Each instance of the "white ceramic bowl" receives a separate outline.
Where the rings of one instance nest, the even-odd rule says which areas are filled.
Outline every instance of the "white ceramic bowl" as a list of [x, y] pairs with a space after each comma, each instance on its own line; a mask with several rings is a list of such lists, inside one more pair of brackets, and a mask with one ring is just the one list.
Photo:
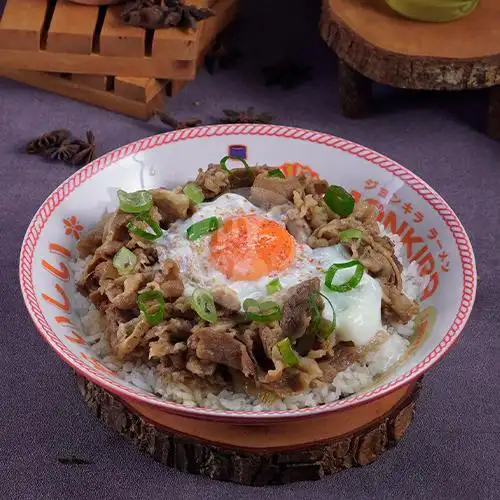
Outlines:
[[[41, 206], [27, 230], [20, 254], [20, 282], [26, 306], [38, 330], [61, 358], [85, 377], [125, 399], [141, 401], [170, 412], [203, 418], [231, 420], [242, 423], [300, 417], [343, 409], [375, 399], [413, 381], [438, 361], [457, 339], [471, 312], [476, 292], [476, 269], [472, 247], [465, 231], [457, 217], [443, 199], [427, 184], [408, 170], [387, 158], [360, 145], [326, 134], [282, 126], [260, 125], [220, 125], [177, 131], [140, 140], [109, 153], [78, 171], [56, 189]], [[228, 154], [245, 156], [250, 164], [280, 165], [287, 174], [307, 169], [333, 183], [342, 185], [358, 196], [378, 205], [382, 223], [401, 236], [408, 257], [420, 262], [420, 273], [430, 275], [430, 281], [421, 298], [421, 309], [408, 358], [376, 385], [354, 395], [330, 404], [305, 409], [256, 413], [224, 411], [188, 407], [160, 399], [119, 378], [100, 363], [87, 345], [77, 327], [78, 321], [71, 307], [70, 296], [76, 292], [67, 261], [75, 255], [75, 245], [81, 233], [94, 225], [107, 209], [116, 209], [116, 189], [132, 191], [160, 186], [173, 187], [195, 176], [198, 170]]]

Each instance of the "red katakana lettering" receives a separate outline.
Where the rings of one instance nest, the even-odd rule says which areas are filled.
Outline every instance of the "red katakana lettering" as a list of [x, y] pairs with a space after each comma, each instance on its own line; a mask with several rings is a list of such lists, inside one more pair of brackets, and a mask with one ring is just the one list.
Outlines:
[[391, 197], [390, 202], [391, 203], [400, 203], [401, 201], [401, 199], [395, 194]]
[[449, 255], [448, 254], [446, 251], [443, 251], [438, 254], [441, 261], [442, 262], [447, 259]]
[[384, 198], [388, 196], [388, 191], [387, 189], [382, 187], [382, 189], [381, 187], [378, 194], [379, 196]]
[[449, 270], [450, 263], [448, 261], [447, 263], [441, 266], [441, 270], [444, 272], [448, 272]]
[[413, 220], [414, 222], [419, 223], [423, 221], [424, 219], [424, 215], [422, 212], [418, 211], [416, 212], [415, 212]]
[[378, 181], [372, 179], [368, 179], [365, 181], [364, 188], [367, 189], [373, 189], [377, 187], [379, 183], [378, 182]]
[[438, 235], [438, 234], [437, 230], [433, 228], [432, 230], [431, 228], [427, 234], [427, 237], [430, 239], [435, 239]]

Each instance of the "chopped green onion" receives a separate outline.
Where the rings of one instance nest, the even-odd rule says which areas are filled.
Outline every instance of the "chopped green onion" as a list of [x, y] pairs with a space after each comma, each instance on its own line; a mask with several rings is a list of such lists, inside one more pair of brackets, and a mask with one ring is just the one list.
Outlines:
[[282, 287], [279, 279], [277, 278], [268, 282], [266, 286], [266, 290], [269, 296], [277, 292], [282, 289]]
[[[312, 314], [311, 325], [315, 334], [326, 341], [334, 331], [336, 327], [336, 314], [333, 305], [327, 296], [320, 292], [313, 292], [310, 297], [310, 306]], [[323, 318], [316, 300], [320, 295], [330, 306], [333, 314], [332, 321], [327, 320]]]
[[[330, 290], [341, 293], [349, 291], [355, 288], [360, 282], [364, 273], [364, 267], [359, 260], [354, 260], [344, 263], [332, 264], [326, 273], [325, 284]], [[355, 267], [354, 274], [348, 280], [341, 284], [333, 284], [334, 275], [341, 269], [351, 268], [349, 267]]]
[[339, 232], [339, 238], [340, 242], [353, 239], [360, 239], [362, 236], [362, 231], [357, 229], [352, 228]]
[[231, 174], [231, 170], [226, 166], [226, 162], [230, 159], [235, 160], [237, 160], [241, 162], [245, 168], [248, 174], [251, 175], [251, 170], [247, 162], [242, 158], [234, 156], [225, 156], [220, 160], [220, 164], [221, 168], [230, 174]]
[[120, 275], [124, 275], [129, 274], [133, 271], [135, 266], [137, 262], [137, 258], [135, 254], [131, 251], [125, 247], [122, 247], [115, 255], [112, 262], [114, 267], [115, 267]]
[[197, 185], [193, 183], [188, 183], [183, 189], [184, 194], [194, 203], [197, 204], [201, 203], [205, 200], [203, 193]]
[[147, 322], [151, 325], [156, 325], [164, 319], [165, 313], [165, 301], [161, 292], [153, 290], [147, 290], [138, 294], [137, 299], [137, 305], [139, 309], [145, 316]]
[[[136, 215], [135, 220], [129, 221], [126, 226], [129, 231], [148, 241], [153, 241], [161, 237], [163, 233], [161, 228], [157, 222], [153, 220], [149, 214], [145, 213], [140, 214]], [[136, 223], [137, 221], [141, 221], [146, 223], [153, 232], [152, 233], [148, 231], [137, 226]]]
[[346, 217], [352, 213], [354, 208], [355, 202], [354, 198], [346, 191], [343, 187], [335, 185], [330, 185], [327, 190], [324, 197], [324, 201], [331, 210], [342, 217]]
[[217, 314], [213, 296], [210, 292], [204, 289], [200, 288], [196, 288], [193, 293], [191, 299], [191, 303], [192, 307], [201, 318], [211, 323], [215, 323], [217, 320]]
[[267, 175], [268, 177], [272, 177], [285, 178], [285, 176], [281, 169], [273, 169], [269, 171], [268, 171]]
[[295, 366], [299, 363], [299, 359], [297, 355], [294, 351], [291, 344], [290, 339], [287, 337], [277, 342], [277, 346], [283, 360], [286, 366], [290, 367]]
[[218, 229], [221, 223], [220, 219], [214, 216], [205, 219], [194, 224], [188, 227], [186, 231], [188, 240], [195, 240]]
[[268, 301], [260, 302], [252, 298], [248, 298], [243, 303], [243, 307], [247, 315], [247, 318], [252, 321], [265, 322], [272, 322], [281, 319], [283, 314], [278, 303], [273, 301]]
[[151, 192], [144, 190], [129, 193], [122, 190], [118, 190], [119, 207], [123, 212], [136, 214], [140, 213], [147, 212], [152, 208], [153, 202], [152, 196]]

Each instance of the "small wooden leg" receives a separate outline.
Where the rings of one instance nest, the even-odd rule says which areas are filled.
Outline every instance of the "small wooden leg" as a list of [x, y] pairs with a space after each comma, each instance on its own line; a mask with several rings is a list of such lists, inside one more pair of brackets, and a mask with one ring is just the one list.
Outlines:
[[499, 85], [489, 88], [489, 105], [488, 112], [487, 133], [489, 137], [496, 140], [500, 140], [500, 87]]
[[342, 115], [349, 118], [361, 118], [369, 115], [371, 110], [372, 90], [372, 81], [352, 68], [343, 60], [339, 59], [339, 93]]

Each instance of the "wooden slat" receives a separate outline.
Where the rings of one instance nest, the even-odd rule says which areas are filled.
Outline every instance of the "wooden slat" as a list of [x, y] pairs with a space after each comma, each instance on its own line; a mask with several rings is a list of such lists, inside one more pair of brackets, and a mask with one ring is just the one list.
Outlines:
[[92, 50], [92, 39], [98, 16], [98, 8], [93, 6], [84, 6], [72, 3], [65, 0], [58, 0], [53, 14], [48, 33], [47, 38], [46, 50], [52, 52], [84, 54], [91, 54]]
[[71, 75], [71, 80], [75, 83], [100, 90], [106, 90], [108, 83], [108, 77], [100, 75], [76, 74]]
[[[216, 10], [218, 23], [212, 23], [202, 26], [202, 32], [199, 43], [200, 48], [196, 63], [197, 71], [203, 66], [204, 60], [208, 52], [214, 43], [217, 36], [224, 28], [228, 24], [232, 21], [236, 13], [236, 4], [235, 0], [230, 0], [219, 2], [220, 4]], [[173, 97], [179, 93], [189, 82], [189, 80], [171, 80], [169, 87], [169, 96]], [[212, 2], [211, 6], [212, 8], [215, 2]]]
[[156, 109], [164, 107], [166, 98], [163, 93], [159, 93], [150, 101], [146, 103], [142, 103], [116, 95], [114, 92], [104, 91], [86, 87], [69, 80], [64, 79], [54, 75], [49, 75], [37, 72], [29, 71], [8, 70], [1, 68], [0, 73], [4, 77], [14, 80], [45, 90], [74, 99], [112, 111], [120, 113], [140, 119], [148, 119], [152, 117]]
[[79, 54], [67, 54], [42, 51], [28, 53], [22, 50], [0, 50], [0, 68], [6, 68], [41, 71], [74, 73], [87, 74], [129, 76], [132, 71], [136, 77], [153, 77], [171, 79], [193, 80], [196, 74], [196, 61], [174, 61], [167, 58], [158, 58], [145, 57], [141, 58], [123, 57], [110, 57], [93, 54], [89, 55]]
[[164, 91], [164, 85], [159, 81], [153, 78], [120, 77], [116, 77], [114, 83], [114, 93], [126, 98], [136, 100], [140, 102], [148, 102], [152, 99], [159, 93]]
[[177, 29], [164, 29], [156, 30], [154, 34], [152, 52], [153, 57], [162, 54], [174, 54], [176, 58], [184, 60], [194, 59], [198, 58], [199, 46], [204, 31], [208, 28], [211, 32], [219, 22], [217, 17], [228, 8], [228, 3], [235, 3], [235, 0], [194, 0], [188, 3], [202, 7], [211, 7], [217, 15], [199, 23], [196, 30], [189, 30], [185, 33]]
[[38, 50], [40, 43], [40, 35], [44, 21], [47, 2], [46, 0], [8, 0], [0, 23], [0, 48], [23, 50]]
[[107, 8], [99, 40], [99, 53], [104, 56], [141, 57], [145, 55], [145, 29], [129, 26], [125, 26], [120, 18], [120, 13], [123, 7], [119, 6], [111, 6]]

